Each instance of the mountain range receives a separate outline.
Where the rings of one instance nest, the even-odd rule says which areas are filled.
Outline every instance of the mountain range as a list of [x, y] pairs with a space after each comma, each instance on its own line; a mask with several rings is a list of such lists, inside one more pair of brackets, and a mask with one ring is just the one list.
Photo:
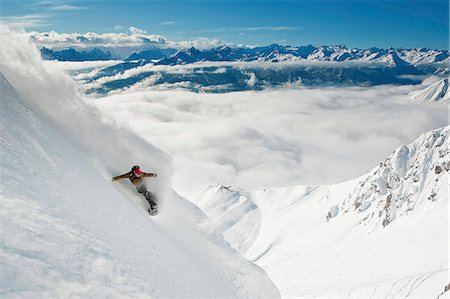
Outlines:
[[269, 62], [300, 61], [304, 60], [311, 61], [328, 61], [339, 62], [348, 61], [371, 62], [383, 63], [390, 66], [403, 67], [445, 63], [449, 63], [449, 52], [424, 48], [412, 49], [396, 49], [392, 48], [386, 49], [373, 48], [365, 49], [349, 49], [344, 46], [315, 46], [311, 45], [295, 47], [273, 44], [268, 46], [251, 48], [246, 48], [242, 47], [232, 48], [228, 46], [224, 46], [209, 50], [199, 50], [195, 48], [191, 48], [178, 51], [170, 57], [165, 57], [156, 64], [171, 65], [184, 64], [202, 61], [250, 61]]
[[[124, 60], [118, 60], [116, 64], [98, 70], [90, 75], [82, 76], [86, 93], [103, 94], [110, 92], [136, 88], [141, 89], [184, 89], [196, 92], [224, 92], [248, 90], [260, 90], [268, 87], [291, 86], [343, 85], [354, 86], [368, 86], [384, 84], [418, 84], [428, 75], [444, 76], [448, 74], [449, 52], [424, 48], [412, 49], [381, 49], [377, 48], [363, 49], [350, 49], [343, 46], [315, 46], [311, 45], [296, 47], [273, 44], [268, 46], [251, 48], [223, 46], [208, 50], [200, 50], [193, 47], [177, 51], [173, 49], [162, 49], [154, 46], [131, 54]], [[98, 49], [79, 51], [72, 49], [54, 51], [43, 48], [41, 52], [43, 57], [47, 59], [72, 61], [113, 59], [110, 53]]]
[[60, 50], [55, 50], [49, 49], [44, 47], [40, 49], [41, 55], [44, 59], [50, 60], [67, 61], [92, 61], [105, 60], [109, 60], [113, 59], [111, 53], [107, 51], [103, 51], [100, 49], [95, 48], [91, 50], [81, 51], [71, 48]]
[[[444, 64], [449, 62], [449, 51], [424, 48], [407, 49], [403, 48], [393, 49], [395, 48], [382, 49], [373, 47], [368, 49], [348, 48], [342, 45], [334, 46], [316, 46], [310, 45], [294, 47], [274, 44], [268, 46], [254, 47], [237, 47], [223, 46], [208, 50], [200, 50], [193, 47], [180, 50], [158, 48], [154, 46], [131, 54], [124, 60], [128, 61], [144, 59], [148, 63], [152, 62], [161, 65], [170, 65], [185, 64], [203, 61], [248, 61], [271, 62], [294, 61], [327, 61], [340, 62], [347, 61], [376, 62], [398, 67], [411, 65], [416, 67], [437, 64]], [[118, 57], [113, 57], [110, 52], [96, 49], [81, 51], [72, 48], [60, 50], [52, 50], [42, 47], [41, 52], [45, 59], [66, 61], [118, 59]]]

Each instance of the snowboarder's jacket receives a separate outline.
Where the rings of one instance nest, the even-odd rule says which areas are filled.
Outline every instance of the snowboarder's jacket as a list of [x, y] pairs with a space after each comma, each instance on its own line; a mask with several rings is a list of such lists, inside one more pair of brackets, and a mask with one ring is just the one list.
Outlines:
[[131, 171], [122, 175], [118, 176], [112, 178], [112, 181], [121, 180], [119, 179], [129, 178], [133, 185], [139, 185], [144, 177], [156, 177], [156, 174], [152, 173], [149, 173], [141, 172], [138, 176], [135, 172]]

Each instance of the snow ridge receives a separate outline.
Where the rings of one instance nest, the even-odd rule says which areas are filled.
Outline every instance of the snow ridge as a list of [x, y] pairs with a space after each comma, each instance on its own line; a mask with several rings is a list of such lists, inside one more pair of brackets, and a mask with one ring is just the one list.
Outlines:
[[375, 227], [380, 225], [384, 227], [392, 223], [397, 218], [408, 214], [424, 205], [431, 205], [438, 200], [444, 200], [446, 191], [445, 184], [450, 166], [450, 158], [449, 151], [450, 145], [449, 126], [423, 134], [413, 143], [408, 146], [402, 146], [395, 150], [393, 154], [367, 175], [358, 181], [358, 184], [349, 195], [347, 200], [343, 201], [338, 207], [344, 214], [353, 212], [365, 214], [362, 223], [372, 223]]
[[448, 78], [443, 79], [438, 81], [424, 89], [420, 91], [412, 92], [412, 99], [417, 101], [440, 102], [447, 105], [450, 99], [449, 85]]
[[207, 188], [196, 195], [194, 199], [196, 204], [205, 211], [207, 211], [209, 218], [213, 219], [219, 231], [223, 232], [225, 239], [241, 252], [245, 252], [250, 246], [256, 237], [259, 231], [260, 219], [259, 210], [256, 205], [251, 199], [249, 194], [243, 190], [228, 186], [218, 185]]

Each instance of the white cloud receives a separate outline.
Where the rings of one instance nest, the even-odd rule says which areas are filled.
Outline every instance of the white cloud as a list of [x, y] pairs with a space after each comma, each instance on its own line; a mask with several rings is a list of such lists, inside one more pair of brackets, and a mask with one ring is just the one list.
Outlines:
[[175, 42], [170, 42], [170, 44], [172, 44], [174, 48], [187, 48], [194, 47], [201, 50], [215, 48], [225, 44], [224, 43], [224, 42], [218, 39], [211, 39], [202, 37], [192, 40], [179, 41]]
[[43, 1], [32, 4], [32, 10], [38, 10], [42, 12], [33, 14], [14, 16], [0, 16], [0, 23], [7, 26], [11, 28], [21, 28], [42, 27], [46, 26], [51, 25], [50, 19], [56, 15], [60, 12], [66, 11], [87, 9], [87, 7], [64, 4], [59, 2], [51, 1]]
[[173, 25], [177, 23], [174, 21], [167, 21], [159, 23], [159, 25], [164, 26], [169, 25]]
[[[111, 48], [111, 51], [119, 51], [125, 48], [128, 55], [131, 51], [141, 50], [150, 45], [156, 45], [163, 48], [171, 48], [180, 49], [194, 47], [201, 49], [209, 49], [223, 45], [224, 43], [217, 39], [199, 38], [194, 40], [176, 41], [167, 40], [163, 35], [149, 34], [139, 28], [133, 27], [129, 27], [129, 33], [116, 32], [106, 33], [97, 33], [93, 32], [83, 33], [59, 33], [54, 31], [46, 32], [30, 32], [31, 37], [37, 46], [58, 49], [70, 47], [77, 48], [91, 48], [95, 47], [104, 49]], [[121, 25], [116, 25], [114, 29], [121, 29]]]
[[130, 31], [134, 31], [132, 34], [118, 33], [105, 33], [101, 34], [93, 32], [83, 33], [58, 33], [54, 31], [46, 32], [31, 32], [30, 34], [35, 43], [39, 46], [46, 46], [52, 48], [77, 47], [112, 47], [135, 46], [141, 46], [147, 44], [163, 44], [167, 41], [163, 36], [146, 34], [142, 33], [142, 30], [130, 26]]
[[0, 24], [6, 25], [7, 26], [11, 28], [23, 28], [38, 27], [42, 27], [46, 26], [50, 24], [48, 15], [40, 14], [31, 14], [29, 15], [18, 16], [2, 17], [0, 19]]
[[87, 9], [87, 7], [81, 6], [77, 6], [65, 4], [63, 4], [59, 5], [53, 6], [49, 8], [50, 10], [59, 11], [65, 11], [80, 10]]
[[120, 125], [129, 128], [153, 143], [164, 148], [174, 157], [175, 175], [174, 182], [177, 189], [186, 194], [211, 184], [220, 183], [255, 189], [296, 184], [321, 184], [334, 183], [356, 177], [377, 165], [399, 145], [413, 141], [420, 133], [447, 124], [447, 109], [439, 105], [412, 102], [408, 95], [413, 86], [380, 86], [369, 88], [352, 87], [348, 88], [291, 89], [239, 92], [220, 94], [199, 94], [182, 91], [143, 91], [112, 95], [95, 102], [102, 111]]
[[246, 81], [247, 85], [251, 87], [253, 87], [256, 83], [257, 79], [255, 73], [251, 72], [247, 74], [249, 75], [249, 77]]
[[227, 72], [227, 69], [224, 67], [220, 67], [213, 71], [213, 73], [218, 74], [223, 74]]
[[[81, 75], [87, 75], [84, 73], [91, 69], [98, 69], [111, 66], [122, 62], [119, 60], [92, 61], [60, 61], [50, 60], [46, 60], [42, 62], [46, 65], [47, 64], [51, 64], [49, 65], [55, 64], [67, 71], [83, 71]], [[90, 78], [88, 75], [86, 78]]]
[[114, 26], [114, 29], [119, 30], [124, 28], [122, 26], [117, 24], [117, 25]]
[[130, 28], [129, 26], [129, 31], [133, 34], [146, 34], [146, 31], [142, 29], [131, 26]]

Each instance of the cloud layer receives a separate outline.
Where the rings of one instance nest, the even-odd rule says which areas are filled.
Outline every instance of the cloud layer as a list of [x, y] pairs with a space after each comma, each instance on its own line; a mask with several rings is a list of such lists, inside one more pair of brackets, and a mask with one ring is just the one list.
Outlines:
[[[59, 33], [54, 31], [46, 32], [30, 32], [31, 38], [38, 47], [44, 47], [56, 49], [66, 48], [70, 47], [78, 49], [93, 48], [133, 48], [134, 50], [143, 49], [152, 45], [156, 45], [162, 48], [171, 48], [180, 49], [194, 47], [201, 49], [208, 49], [217, 47], [225, 43], [217, 39], [197, 38], [199, 39], [180, 41], [170, 41], [161, 35], [153, 34], [149, 34], [144, 30], [134, 27], [129, 27], [128, 32], [97, 33], [93, 32], [81, 33]], [[115, 25], [116, 30], [122, 29], [121, 25]], [[28, 19], [23, 20], [16, 20], [16, 22], [21, 21], [31, 21]]]
[[48, 15], [43, 14], [39, 13], [34, 13], [36, 14], [31, 14], [19, 16], [7, 16], [9, 17], [2, 16], [0, 20], [0, 25], [6, 25], [12, 28], [18, 28], [39, 27], [48, 26], [50, 23]]
[[175, 171], [175, 188], [186, 194], [214, 183], [235, 185], [251, 189], [300, 184], [321, 184], [334, 183], [359, 176], [378, 164], [398, 146], [412, 141], [421, 133], [447, 124], [447, 111], [443, 106], [412, 102], [407, 95], [414, 88], [410, 86], [380, 86], [372, 88], [332, 88], [285, 90], [272, 90], [256, 92], [241, 92], [221, 94], [200, 94], [178, 91], [153, 91], [133, 92], [96, 99], [95, 103], [108, 119], [134, 131], [139, 135], [164, 148], [174, 157]]

